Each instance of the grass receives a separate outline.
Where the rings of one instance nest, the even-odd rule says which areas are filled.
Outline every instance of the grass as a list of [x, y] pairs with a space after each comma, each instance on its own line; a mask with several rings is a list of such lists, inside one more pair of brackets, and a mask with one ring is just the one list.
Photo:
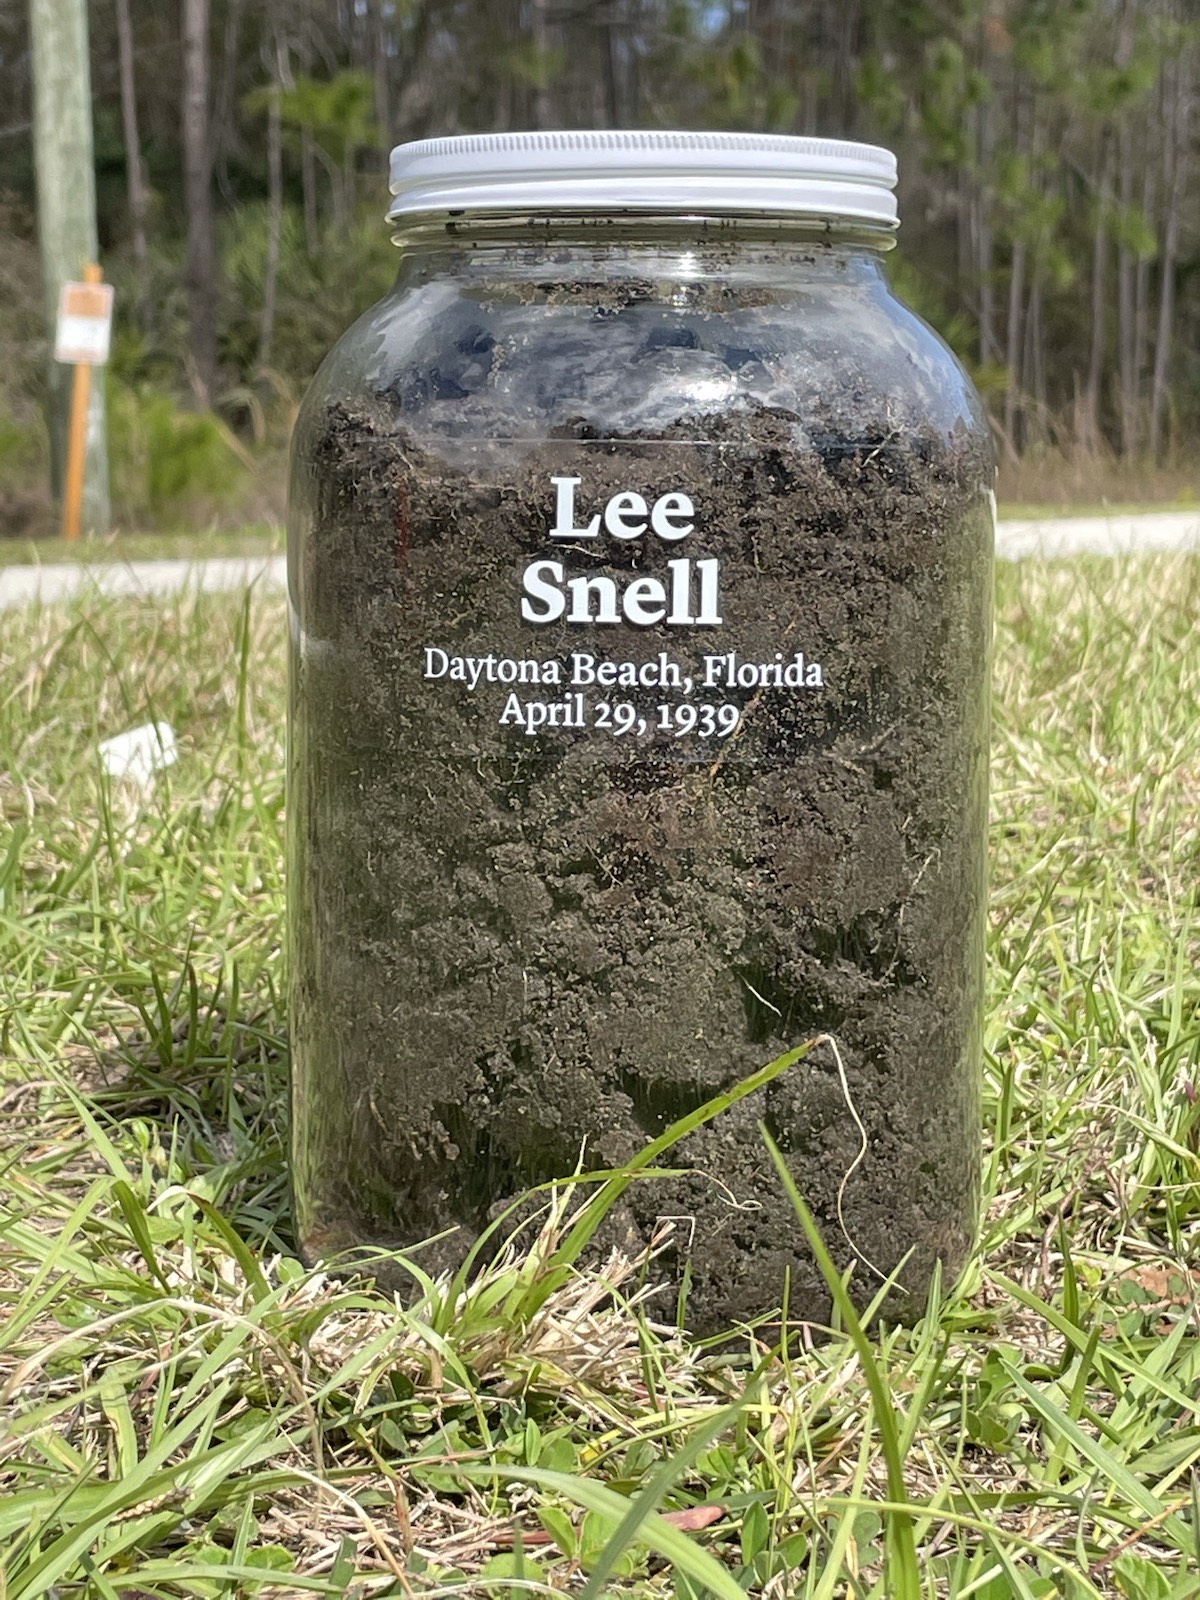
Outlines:
[[[102, 601], [8, 615], [0, 641], [0, 1589], [5, 1599], [347, 1595], [802, 1597], [1187, 1600], [1200, 1594], [1200, 922], [1200, 656], [1193, 646], [1200, 559], [1006, 567], [999, 575], [986, 1110], [986, 1214], [980, 1253], [914, 1329], [879, 1332], [836, 1287], [839, 1328], [815, 1349], [800, 1334], [772, 1348], [744, 1329], [723, 1349], [690, 1346], [638, 1310], [638, 1264], [614, 1259], [599, 1273], [570, 1264], [607, 1193], [553, 1192], [537, 1239], [519, 1240], [472, 1283], [427, 1282], [413, 1306], [303, 1268], [292, 1252], [284, 1166], [286, 1046], [282, 977], [283, 611], [278, 596]], [[100, 777], [97, 739], [163, 717], [180, 731], [181, 760], [148, 795]], [[764, 1182], [778, 1181], [764, 1143]]]
[[1163, 511], [1195, 509], [1200, 502], [1195, 464], [1189, 453], [1176, 450], [1168, 461], [1156, 464], [1143, 458], [1123, 459], [1105, 450], [1094, 453], [1077, 449], [1062, 451], [1046, 446], [1029, 449], [1019, 460], [1013, 461], [1002, 448], [999, 453], [998, 495], [1005, 515], [1018, 516], [1018, 508], [1035, 508], [1048, 515], [1072, 515], [1082, 507], [1095, 514], [1132, 508]]
[[66, 562], [108, 563], [156, 559], [197, 559], [230, 556], [262, 556], [282, 553], [284, 544], [281, 526], [260, 522], [234, 530], [212, 529], [182, 533], [116, 533], [103, 538], [85, 538], [72, 542], [57, 538], [0, 538], [0, 567], [30, 564], [60, 564]]
[[1003, 521], [1043, 521], [1082, 517], [1125, 517], [1182, 512], [1196, 513], [1200, 509], [1200, 504], [1192, 496], [1181, 496], [1169, 501], [1130, 501], [1124, 500], [1113, 502], [1077, 500], [1065, 503], [1049, 502], [1002, 502], [999, 507], [999, 518]]

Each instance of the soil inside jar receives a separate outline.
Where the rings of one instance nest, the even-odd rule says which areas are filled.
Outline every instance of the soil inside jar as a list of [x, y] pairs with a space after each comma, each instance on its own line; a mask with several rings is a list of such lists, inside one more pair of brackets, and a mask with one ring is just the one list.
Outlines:
[[[621, 1163], [672, 1122], [813, 1034], [833, 1040], [674, 1149], [676, 1175], [635, 1182], [592, 1247], [640, 1253], [668, 1227], [672, 1240], [650, 1270], [666, 1315], [686, 1280], [686, 1325], [707, 1335], [787, 1303], [792, 1319], [827, 1321], [830, 1302], [760, 1136], [768, 1128], [862, 1303], [910, 1251], [888, 1314], [919, 1315], [935, 1260], [953, 1276], [974, 1234], [980, 1149], [978, 1090], [986, 728], [980, 715], [988, 656], [989, 466], [979, 441], [884, 417], [848, 436], [843, 416], [756, 405], [604, 441], [585, 419], [536, 444], [468, 443], [469, 383], [440, 371], [435, 383], [462, 388], [463, 438], [451, 441], [414, 422], [426, 395], [395, 391], [323, 411], [311, 456], [315, 520], [298, 575], [305, 622], [294, 670], [296, 1005], [292, 1036], [304, 1038], [295, 1094], [311, 1129], [309, 1255], [368, 1241], [407, 1246], [443, 1234], [417, 1256], [428, 1271], [454, 1267], [489, 1220], [532, 1184]], [[423, 675], [428, 646], [458, 657], [567, 660], [574, 650], [634, 663], [720, 651], [754, 664], [804, 654], [821, 668], [821, 687], [784, 691], [721, 687], [743, 716], [731, 739], [619, 740], [565, 727], [526, 732], [498, 718], [515, 685], [455, 686]], [[562, 555], [571, 570], [628, 580], [678, 554], [719, 555], [723, 622], [716, 630], [532, 627], [518, 613], [520, 572], [547, 548], [552, 476], [579, 477], [589, 514], [622, 488], [653, 496], [686, 485], [698, 508], [691, 550], [607, 539]], [[661, 688], [619, 690], [653, 721]]]

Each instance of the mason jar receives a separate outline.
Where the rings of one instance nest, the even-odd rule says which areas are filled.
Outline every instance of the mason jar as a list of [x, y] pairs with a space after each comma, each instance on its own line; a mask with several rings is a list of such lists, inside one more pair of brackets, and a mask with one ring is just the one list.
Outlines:
[[[491, 1247], [571, 1175], [618, 1169], [689, 1113], [710, 1113], [626, 1189], [591, 1244], [595, 1261], [618, 1249], [657, 1287], [650, 1307], [703, 1335], [752, 1319], [826, 1320], [831, 1304], [762, 1135], [775, 1141], [861, 1304], [895, 1273], [887, 1314], [919, 1316], [936, 1262], [949, 1281], [969, 1251], [978, 1211], [993, 458], [981, 404], [952, 352], [890, 289], [885, 263], [896, 229], [894, 157], [867, 144], [744, 134], [587, 131], [431, 139], [392, 153], [390, 217], [401, 252], [397, 285], [344, 335], [314, 378], [294, 430], [288, 543], [290, 626], [289, 851], [293, 1177], [298, 1244], [307, 1260], [360, 1263], [397, 1288], [413, 1281], [398, 1251], [430, 1274], [454, 1269], [483, 1234]], [[810, 1040], [789, 1067], [721, 1112], [711, 1102]], [[531, 1189], [537, 1197], [488, 1232]]]

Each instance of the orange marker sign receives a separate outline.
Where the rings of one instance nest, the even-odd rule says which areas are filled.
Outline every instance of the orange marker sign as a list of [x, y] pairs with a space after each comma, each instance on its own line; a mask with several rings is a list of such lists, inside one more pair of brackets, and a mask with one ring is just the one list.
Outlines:
[[56, 332], [55, 359], [74, 366], [63, 499], [62, 536], [71, 541], [79, 538], [86, 459], [87, 415], [93, 365], [101, 365], [108, 359], [111, 331], [113, 287], [102, 282], [100, 266], [89, 263], [85, 268], [85, 281], [65, 283], [61, 293]]

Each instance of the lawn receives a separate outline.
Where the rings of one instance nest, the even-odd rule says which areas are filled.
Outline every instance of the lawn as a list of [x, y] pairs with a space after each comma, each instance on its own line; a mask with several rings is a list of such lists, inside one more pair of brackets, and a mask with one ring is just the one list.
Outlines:
[[58, 565], [65, 562], [104, 563], [162, 559], [200, 559], [243, 556], [256, 557], [282, 553], [284, 546], [282, 529], [278, 524], [256, 523], [234, 530], [208, 529], [186, 533], [117, 533], [101, 538], [82, 538], [73, 542], [58, 538], [30, 539], [0, 538], [0, 568], [19, 565]]
[[[769, 1346], [747, 1329], [720, 1348], [693, 1347], [638, 1313], [638, 1264], [616, 1260], [596, 1276], [571, 1269], [569, 1215], [593, 1222], [604, 1191], [548, 1195], [545, 1222], [469, 1286], [430, 1282], [411, 1306], [304, 1268], [292, 1253], [284, 1161], [286, 1052], [283, 958], [284, 611], [279, 595], [99, 601], [3, 616], [0, 659], [0, 1597], [330, 1595], [861, 1597], [1192, 1597], [1200, 1594], [1200, 933], [1196, 887], [1200, 872], [1200, 557], [1005, 567], [998, 590], [984, 1232], [976, 1259], [912, 1330], [862, 1330], [849, 1311], [830, 1340]], [[148, 793], [100, 776], [98, 739], [164, 717], [179, 731], [181, 759]]]

